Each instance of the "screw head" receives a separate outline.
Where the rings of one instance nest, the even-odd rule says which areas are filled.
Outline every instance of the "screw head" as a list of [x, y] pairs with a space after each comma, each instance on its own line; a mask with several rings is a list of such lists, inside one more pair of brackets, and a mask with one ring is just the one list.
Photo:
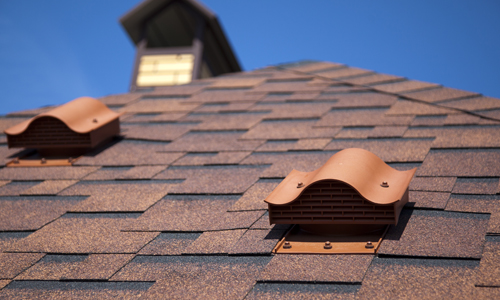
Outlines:
[[381, 185], [381, 186], [385, 188], [389, 187], [388, 182], [387, 181], [383, 181]]
[[324, 247], [324, 249], [332, 249], [332, 245], [331, 245], [330, 241], [326, 241]]
[[41, 158], [41, 164], [45, 164], [46, 163], [46, 159], [45, 158]]
[[304, 186], [305, 185], [301, 182], [298, 182], [297, 187], [298, 188], [300, 188]]
[[16, 157], [13, 161], [14, 164], [19, 164], [20, 162], [18, 157]]
[[370, 249], [374, 248], [374, 246], [372, 242], [370, 241], [368, 241], [365, 246], [365, 248]]
[[95, 117], [92, 121], [94, 123], [98, 123], [98, 121]]
[[290, 242], [286, 241], [285, 242], [283, 246], [284, 249], [288, 249], [292, 248], [292, 244], [291, 246]]

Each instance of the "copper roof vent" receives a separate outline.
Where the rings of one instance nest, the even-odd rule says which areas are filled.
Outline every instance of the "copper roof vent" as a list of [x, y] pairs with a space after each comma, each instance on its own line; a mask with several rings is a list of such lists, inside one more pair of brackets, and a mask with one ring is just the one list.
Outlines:
[[103, 143], [119, 133], [120, 129], [119, 122], [119, 114], [112, 111], [105, 105], [96, 99], [88, 97], [81, 97], [18, 124], [4, 131], [7, 136], [8, 148], [36, 148], [40, 153], [49, 154], [61, 154], [82, 153]]
[[361, 149], [351, 148], [339, 152], [334, 155], [320, 168], [311, 172], [302, 172], [293, 170], [264, 201], [268, 203], [270, 224], [299, 224], [303, 230], [323, 234], [334, 233], [339, 230], [347, 232], [368, 232], [372, 229], [382, 228], [386, 225], [397, 224], [400, 213], [403, 207], [408, 201], [408, 186], [416, 170], [398, 171], [392, 168], [371, 152]]

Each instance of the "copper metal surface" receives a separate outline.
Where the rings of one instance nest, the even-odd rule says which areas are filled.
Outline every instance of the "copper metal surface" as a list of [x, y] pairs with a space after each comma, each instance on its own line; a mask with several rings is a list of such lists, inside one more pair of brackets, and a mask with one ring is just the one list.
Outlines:
[[287, 176], [265, 200], [269, 205], [270, 224], [397, 224], [400, 211], [408, 199], [408, 186], [417, 168], [407, 171], [397, 171], [386, 164], [379, 158], [367, 150], [352, 148], [341, 151], [334, 155], [320, 168], [311, 172], [302, 172], [294, 170]]
[[57, 148], [92, 148], [115, 135], [119, 134], [119, 114], [112, 111], [105, 105], [98, 100], [88, 97], [81, 97], [67, 103], [45, 113], [40, 114], [32, 118], [7, 129], [4, 131], [7, 136], [9, 148], [16, 148], [21, 147], [41, 149], [46, 148], [52, 149]]
[[[272, 252], [282, 254], [373, 254], [377, 253], [380, 244], [387, 230], [388, 226], [384, 226], [370, 233], [338, 235], [334, 234], [328, 235], [316, 234], [312, 234], [303, 230], [296, 224], [276, 246]], [[371, 242], [372, 248], [366, 248], [367, 242]]]

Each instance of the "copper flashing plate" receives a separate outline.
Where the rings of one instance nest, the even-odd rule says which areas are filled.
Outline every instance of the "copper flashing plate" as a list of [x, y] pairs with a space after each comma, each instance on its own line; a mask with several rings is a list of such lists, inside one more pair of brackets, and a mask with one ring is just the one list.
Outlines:
[[339, 152], [334, 155], [320, 168], [311, 172], [301, 172], [294, 169], [265, 200], [269, 205], [270, 224], [397, 224], [401, 209], [408, 200], [408, 186], [416, 170], [398, 171], [385, 164], [382, 160], [372, 153], [363, 149], [351, 148]]
[[113, 136], [119, 134], [119, 114], [112, 111], [105, 105], [96, 99], [88, 97], [81, 97], [67, 103], [45, 113], [40, 114], [5, 130], [7, 137], [9, 148], [33, 148], [40, 149], [71, 148], [75, 149], [88, 148], [92, 148], [111, 138]]
[[273, 253], [284, 254], [373, 254], [377, 253], [381, 242], [389, 226], [376, 227], [370, 232], [354, 233], [348, 229], [344, 228], [338, 228], [333, 231], [345, 233], [338, 235], [332, 234], [328, 235], [320, 234], [316, 234], [303, 230], [299, 225], [295, 225], [274, 248]]

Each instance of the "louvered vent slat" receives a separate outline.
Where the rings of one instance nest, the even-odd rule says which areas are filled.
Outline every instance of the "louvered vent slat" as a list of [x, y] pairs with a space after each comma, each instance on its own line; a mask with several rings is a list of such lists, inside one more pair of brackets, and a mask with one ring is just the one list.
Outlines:
[[351, 187], [344, 183], [335, 181], [316, 183], [308, 187], [297, 199], [290, 203], [285, 205], [269, 205], [269, 214], [274, 223], [297, 224], [351, 224], [355, 223], [364, 224], [384, 224], [393, 223], [395, 219], [394, 205], [381, 205], [372, 203], [366, 200]]

